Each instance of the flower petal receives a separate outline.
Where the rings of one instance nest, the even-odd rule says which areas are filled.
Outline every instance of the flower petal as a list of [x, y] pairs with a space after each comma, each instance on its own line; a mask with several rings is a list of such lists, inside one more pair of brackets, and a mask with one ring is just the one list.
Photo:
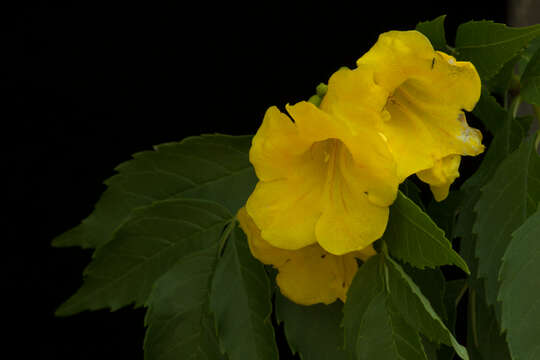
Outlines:
[[387, 89], [390, 95], [385, 106], [381, 110], [385, 119], [382, 129], [398, 165], [398, 175], [401, 181], [413, 173], [433, 167], [436, 161], [451, 154], [470, 155], [477, 155], [483, 151], [482, 138], [479, 131], [468, 126], [462, 109], [472, 111], [480, 95], [480, 79], [473, 65], [468, 62], [459, 62], [449, 55], [434, 50], [426, 37], [417, 31], [392, 31], [381, 35], [376, 44], [363, 56], [357, 62], [359, 67], [371, 66], [374, 70], [374, 78], [376, 83]]
[[[398, 185], [394, 162], [383, 136], [368, 127], [357, 126], [353, 128], [338, 118], [332, 117], [309, 102], [302, 102], [287, 108], [294, 120], [295, 131], [283, 131], [277, 126], [263, 126], [254, 139], [254, 144], [264, 144], [267, 137], [272, 144], [274, 137], [281, 137], [279, 146], [260, 146], [251, 152], [259, 154], [250, 156], [253, 160], [262, 159], [273, 164], [271, 181], [259, 181], [246, 206], [247, 211], [261, 230], [263, 238], [272, 245], [283, 249], [294, 250], [319, 242], [329, 252], [338, 255], [364, 248], [379, 238], [384, 231], [388, 216], [388, 207], [395, 199]], [[281, 154], [286, 154], [289, 148], [295, 149], [296, 153], [289, 151], [286, 158], [282, 159]], [[258, 160], [253, 162], [256, 169], [261, 165]], [[298, 143], [304, 150], [303, 154], [298, 151]], [[272, 118], [267, 116], [264, 121], [269, 122]], [[332, 237], [325, 237], [328, 232], [332, 233]], [[302, 144], [312, 144], [308, 148]]]
[[432, 192], [436, 201], [443, 201], [448, 195], [450, 186], [459, 175], [459, 167], [461, 159], [461, 156], [457, 155], [450, 155], [435, 162], [435, 166], [429, 169], [418, 172], [417, 175], [422, 181], [429, 184]]
[[356, 257], [365, 261], [376, 253], [371, 245], [364, 249], [341, 256], [332, 255], [322, 249], [319, 245], [315, 244], [296, 250], [285, 250], [277, 248], [264, 241], [259, 230], [243, 207], [237, 214], [237, 218], [248, 239], [250, 249], [254, 257], [266, 264], [272, 264], [279, 272], [276, 281], [282, 293], [291, 300], [302, 305], [311, 305], [317, 303], [330, 304], [338, 298], [345, 302], [346, 294], [358, 267]]
[[325, 251], [318, 245], [312, 245], [297, 251], [292, 260], [279, 267], [279, 273], [275, 279], [283, 295], [295, 302], [302, 305], [309, 305], [317, 303], [322, 303], [329, 304], [333, 302], [338, 298], [345, 302], [346, 294], [358, 267], [354, 254], [349, 254], [342, 256], [337, 256], [330, 254]]
[[264, 181], [270, 181], [281, 178], [292, 168], [294, 168], [301, 159], [298, 155], [303, 153], [311, 144], [304, 141], [299, 136], [297, 128], [288, 116], [280, 111], [277, 107], [271, 106], [266, 112], [262, 123], [252, 141], [252, 146], [249, 153], [250, 161], [254, 166], [258, 179]]

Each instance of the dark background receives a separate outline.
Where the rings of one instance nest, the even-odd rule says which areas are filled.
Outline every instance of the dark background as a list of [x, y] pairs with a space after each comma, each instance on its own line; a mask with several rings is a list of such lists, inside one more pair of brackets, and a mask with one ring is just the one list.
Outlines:
[[9, 326], [11, 347], [17, 350], [19, 358], [58, 359], [142, 359], [143, 310], [130, 310], [88, 312], [68, 318], [54, 318], [53, 311], [81, 285], [83, 268], [89, 263], [91, 252], [78, 249], [58, 249], [50, 247], [50, 240], [88, 216], [104, 188], [102, 182], [113, 174], [114, 166], [130, 158], [131, 153], [149, 149], [153, 145], [203, 133], [247, 134], [256, 132], [267, 106], [298, 102], [311, 96], [319, 82], [326, 82], [329, 76], [342, 65], [350, 66], [374, 43], [381, 31], [413, 29], [417, 22], [447, 14], [447, 35], [451, 44], [458, 24], [470, 20], [490, 19], [500, 22], [507, 22], [505, 1], [504, 1], [371, 2], [310, 4], [253, 2], [240, 5], [230, 2], [215, 4], [208, 2], [149, 2], [144, 5], [127, 2], [40, 1], [0, 11], [1, 40], [3, 64], [0, 73], [0, 86], [5, 90], [1, 102], [5, 173], [10, 181], [6, 188], [8, 217], [4, 254], [6, 314], [16, 320]]

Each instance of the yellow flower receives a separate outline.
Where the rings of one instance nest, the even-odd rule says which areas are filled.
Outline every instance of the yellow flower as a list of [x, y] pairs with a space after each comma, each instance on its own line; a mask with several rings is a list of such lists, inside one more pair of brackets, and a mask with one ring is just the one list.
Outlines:
[[[332, 116], [308, 102], [302, 102], [286, 108], [294, 121], [274, 107], [269, 108], [257, 133], [254, 137], [250, 151], [250, 160], [260, 181], [246, 203], [247, 212], [261, 231], [262, 238], [273, 246], [283, 249], [294, 250], [318, 243], [325, 251], [335, 255], [340, 255], [365, 248], [383, 235], [389, 214], [388, 206], [395, 200], [398, 184], [394, 162], [385, 139], [368, 123], [361, 121], [349, 123], [336, 116]], [[371, 121], [372, 115], [370, 109], [358, 109], [357, 114]]]
[[459, 62], [447, 54], [434, 50], [426, 37], [417, 31], [391, 31], [380, 36], [376, 44], [358, 60], [356, 69], [341, 68], [330, 78], [326, 92], [318, 107], [308, 101], [286, 107], [289, 116], [272, 107], [267, 110], [262, 124], [253, 139], [250, 157], [259, 181], [238, 217], [242, 227], [247, 234], [252, 254], [265, 264], [271, 264], [279, 270], [277, 281], [283, 294], [299, 304], [329, 303], [338, 298], [343, 300], [357, 268], [356, 258], [364, 259], [374, 253], [371, 244], [382, 236], [387, 224], [389, 208], [396, 196], [398, 184], [413, 174], [429, 184], [436, 200], [440, 201], [447, 197], [450, 185], [459, 175], [461, 155], [478, 155], [484, 150], [481, 133], [467, 125], [464, 113], [473, 109], [480, 96], [480, 79], [473, 65], [467, 62]]
[[[430, 184], [436, 199], [440, 201], [447, 196], [449, 186], [458, 175], [459, 155], [478, 155], [484, 150], [481, 133], [467, 124], [463, 110], [472, 111], [479, 98], [481, 87], [480, 78], [471, 62], [460, 62], [440, 51], [435, 51], [427, 38], [417, 31], [392, 31], [380, 35], [376, 44], [358, 60], [356, 70], [341, 69], [330, 79], [327, 93], [319, 107], [330, 113], [346, 114], [350, 122], [361, 121], [350, 109], [361, 107], [375, 107], [383, 121], [374, 120], [374, 124], [386, 138], [397, 165], [399, 183], [416, 172], [421, 180]], [[369, 94], [381, 94], [380, 97], [366, 97], [365, 84], [369, 80], [379, 89]], [[372, 77], [367, 80], [362, 78], [368, 75]]]
[[243, 207], [236, 215], [241, 227], [247, 236], [252, 255], [265, 264], [272, 265], [279, 271], [275, 281], [283, 294], [291, 300], [302, 305], [311, 305], [317, 303], [330, 304], [337, 299], [346, 300], [346, 294], [358, 267], [356, 257], [364, 261], [375, 253], [371, 245], [361, 251], [354, 252], [341, 256], [336, 256], [327, 252], [316, 243], [297, 250], [286, 250], [274, 247], [262, 239], [260, 231]]

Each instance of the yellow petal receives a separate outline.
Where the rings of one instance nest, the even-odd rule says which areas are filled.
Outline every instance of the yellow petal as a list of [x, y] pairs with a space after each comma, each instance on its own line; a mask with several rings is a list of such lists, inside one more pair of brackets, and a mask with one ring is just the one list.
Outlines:
[[364, 261], [376, 254], [372, 246], [366, 248], [359, 251], [341, 256], [336, 256], [329, 253], [316, 244], [305, 247], [298, 250], [285, 250], [277, 248], [264, 241], [259, 230], [243, 207], [237, 214], [237, 218], [248, 239], [250, 249], [254, 257], [264, 263], [273, 265], [279, 271], [276, 281], [282, 293], [291, 300], [302, 305], [311, 305], [317, 303], [329, 304], [338, 299], [345, 301], [347, 291], [358, 268], [356, 257]]
[[330, 78], [328, 84], [327, 91], [319, 107], [324, 111], [338, 117], [343, 121], [350, 121], [353, 119], [356, 124], [362, 123], [364, 126], [377, 127], [381, 120], [381, 110], [385, 104], [389, 93], [387, 89], [374, 82], [374, 70], [370, 67], [360, 67], [354, 70], [349, 69], [344, 67], [335, 72]]
[[264, 239], [274, 246], [284, 249], [295, 250], [318, 242], [329, 252], [338, 255], [364, 248], [379, 238], [384, 231], [388, 216], [388, 207], [395, 199], [398, 185], [394, 162], [384, 137], [372, 129], [360, 126], [353, 128], [338, 118], [330, 116], [310, 103], [303, 102], [286, 107], [295, 121], [293, 126], [296, 131], [281, 131], [281, 128], [266, 126], [256, 135], [255, 143], [273, 142], [273, 138], [280, 137], [280, 149], [298, 149], [300, 143], [305, 152], [290, 152], [284, 160], [281, 156], [286, 150], [271, 152], [278, 147], [261, 147], [251, 151], [261, 153], [250, 158], [259, 175], [258, 168], [266, 166], [260, 159], [273, 164], [271, 181], [261, 179], [246, 203], [247, 211], [261, 231]]
[[451, 154], [470, 155], [477, 155], [484, 150], [481, 133], [467, 124], [463, 110], [471, 111], [479, 99], [481, 86], [479, 77], [473, 65], [468, 62], [459, 62], [449, 55], [434, 50], [426, 37], [417, 31], [393, 31], [381, 34], [376, 44], [363, 56], [357, 62], [359, 67], [372, 67], [374, 71], [374, 82], [388, 90], [389, 95], [386, 103], [381, 110], [384, 120], [382, 129], [397, 163], [397, 171], [400, 181], [414, 173], [433, 167], [436, 161]]
[[260, 232], [256, 225], [246, 211], [245, 207], [242, 207], [237, 214], [237, 219], [242, 230], [243, 230], [247, 237], [250, 250], [253, 256], [266, 265], [273, 265], [277, 268], [285, 263], [285, 262], [290, 261], [291, 255], [291, 251], [274, 247], [262, 239]]
[[311, 144], [304, 141], [299, 137], [297, 129], [289, 117], [276, 108], [278, 107], [272, 106], [266, 112], [262, 123], [252, 141], [252, 146], [249, 154], [251, 163], [255, 166], [255, 170], [258, 178], [263, 181], [269, 181], [277, 179], [281, 177], [291, 169], [298, 165], [296, 163], [302, 159], [297, 156], [303, 153]]
[[459, 167], [461, 159], [461, 156], [457, 155], [450, 155], [435, 162], [435, 164], [432, 168], [418, 172], [417, 175], [422, 181], [429, 184], [436, 201], [443, 201], [448, 195], [450, 186], [459, 175]]
[[317, 303], [322, 303], [329, 304], [333, 302], [338, 298], [345, 302], [348, 289], [357, 270], [358, 266], [354, 255], [350, 254], [342, 256], [337, 256], [330, 254], [325, 251], [318, 245], [312, 245], [296, 251], [295, 256], [288, 262], [278, 268], [279, 272], [276, 278], [276, 282], [280, 288], [281, 293], [296, 303], [303, 305], [309, 305]]
[[[339, 117], [321, 110], [308, 102], [300, 102], [292, 106], [287, 106], [288, 111], [296, 122], [300, 136], [315, 144], [310, 148], [315, 151], [320, 147], [327, 148], [323, 151], [329, 154], [333, 152], [332, 148], [336, 150], [344, 149], [340, 155], [348, 157], [347, 163], [341, 163], [343, 169], [359, 170], [354, 181], [361, 183], [360, 187], [369, 194], [369, 200], [373, 203], [380, 206], [388, 206], [394, 201], [397, 194], [396, 187], [398, 183], [396, 172], [396, 164], [384, 135], [378, 131], [371, 125], [372, 121], [367, 120], [363, 123]], [[368, 119], [373, 116], [367, 110], [363, 115]], [[344, 147], [339, 146], [342, 143]]]

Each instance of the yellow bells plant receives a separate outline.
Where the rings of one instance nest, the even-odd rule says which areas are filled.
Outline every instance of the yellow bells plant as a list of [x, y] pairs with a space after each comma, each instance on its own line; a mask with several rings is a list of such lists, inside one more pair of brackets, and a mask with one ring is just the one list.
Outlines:
[[[418, 31], [392, 31], [382, 34], [372, 48], [359, 58], [354, 68], [339, 68], [308, 101], [292, 102], [281, 109], [269, 107], [255, 135], [235, 136], [222, 134], [202, 135], [156, 146], [115, 167], [117, 174], [105, 181], [107, 189], [87, 219], [53, 240], [53, 246], [95, 248], [81, 288], [55, 311], [59, 317], [90, 310], [146, 307], [144, 353], [146, 359], [182, 358], [279, 360], [278, 344], [286, 344], [303, 359], [427, 359], [426, 349], [453, 350], [460, 359], [469, 360], [471, 355], [490, 358], [492, 348], [507, 359], [527, 359], [538, 352], [537, 340], [521, 336], [540, 322], [540, 311], [532, 311], [540, 296], [529, 275], [540, 273], [540, 262], [531, 257], [540, 251], [537, 240], [540, 236], [540, 162], [529, 117], [515, 117], [520, 103], [539, 105], [540, 25], [514, 29], [491, 21], [472, 21], [458, 26], [452, 47], [447, 44], [443, 16], [417, 25]], [[476, 156], [484, 151], [481, 132], [469, 126], [465, 114], [474, 108], [483, 90], [476, 117], [491, 134], [489, 153], [456, 193], [452, 200], [426, 207], [420, 189], [401, 194], [397, 187], [411, 176], [429, 185], [436, 201], [444, 200], [459, 173], [462, 156]], [[479, 321], [472, 311], [466, 314], [469, 326], [476, 341], [462, 347], [442, 314], [455, 313], [464, 298], [483, 315]], [[448, 279], [439, 267], [453, 264], [464, 271], [458, 279]], [[460, 253], [453, 248], [454, 237], [460, 236]], [[275, 283], [269, 279], [268, 266], [274, 267]], [[273, 283], [283, 295], [274, 297]], [[433, 49], [447, 49], [457, 58]], [[276, 333], [273, 318], [283, 327]], [[497, 313], [490, 310], [493, 304], [500, 304]], [[467, 274], [482, 281], [467, 281]]]
[[[481, 132], [468, 126], [464, 113], [473, 109], [480, 96], [480, 78], [470, 62], [459, 62], [449, 55], [434, 50], [428, 39], [418, 31], [392, 31], [381, 35], [374, 47], [358, 60], [356, 69], [341, 68], [329, 79], [327, 91], [318, 107], [311, 103], [302, 102], [286, 107], [290, 117], [273, 107], [269, 108], [252, 143], [250, 157], [259, 181], [247, 202], [245, 218], [249, 218], [259, 243], [267, 245], [256, 248], [250, 239], [252, 254], [266, 264], [272, 264], [285, 274], [295, 271], [301, 272], [296, 264], [304, 264], [303, 271], [317, 267], [314, 259], [323, 253], [345, 258], [335, 260], [348, 264], [355, 263], [353, 253], [365, 249], [382, 236], [386, 227], [390, 206], [395, 199], [398, 185], [415, 172], [421, 180], [429, 184], [436, 200], [440, 201], [447, 197], [450, 185], [459, 175], [460, 155], [479, 155], [483, 149]], [[335, 298], [345, 299], [347, 275], [337, 276], [344, 285], [341, 291], [327, 281], [318, 282], [319, 289], [301, 288], [286, 285], [290, 275], [282, 275], [278, 284], [285, 295], [299, 303], [328, 302]], [[283, 261], [264, 256], [264, 252], [280, 253], [282, 248], [290, 259], [294, 251], [301, 253], [285, 273]], [[321, 265], [316, 271], [307, 271], [314, 276], [307, 284], [315, 283], [321, 272], [335, 277], [329, 267]]]

